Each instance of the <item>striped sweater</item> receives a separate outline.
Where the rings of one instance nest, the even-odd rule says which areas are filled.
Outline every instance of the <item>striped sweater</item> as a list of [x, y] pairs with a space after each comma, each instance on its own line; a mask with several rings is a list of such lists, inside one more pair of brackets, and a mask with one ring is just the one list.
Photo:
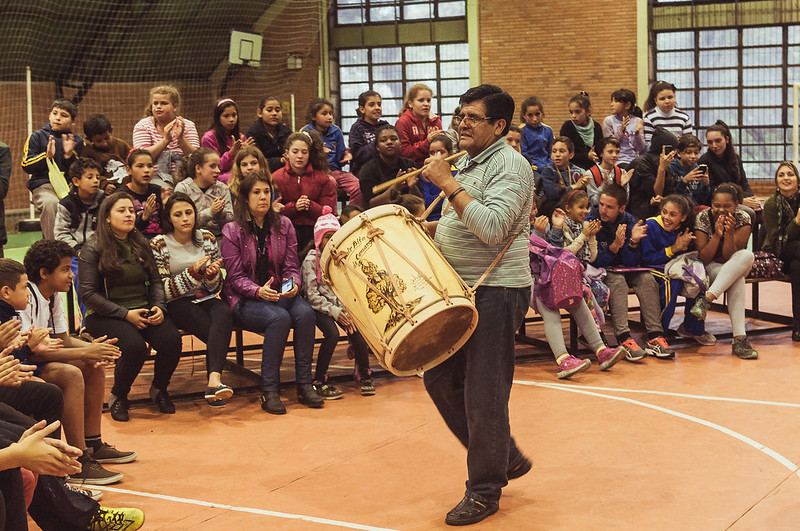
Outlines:
[[[201, 274], [192, 275], [188, 267], [176, 267], [170, 265], [170, 246], [177, 245], [170, 235], [158, 235], [149, 241], [152, 249], [160, 277], [163, 282], [167, 302], [183, 297], [193, 297], [199, 294], [204, 295], [218, 292], [222, 288], [223, 278], [221, 273], [211, 279], [207, 279]], [[208, 256], [213, 260], [219, 260], [221, 256], [216, 240], [212, 233], [204, 229], [199, 229], [202, 239], [202, 246], [196, 247], [191, 243], [181, 246], [181, 250], [194, 255], [192, 263], [203, 256]], [[168, 242], [168, 236], [172, 241]]]

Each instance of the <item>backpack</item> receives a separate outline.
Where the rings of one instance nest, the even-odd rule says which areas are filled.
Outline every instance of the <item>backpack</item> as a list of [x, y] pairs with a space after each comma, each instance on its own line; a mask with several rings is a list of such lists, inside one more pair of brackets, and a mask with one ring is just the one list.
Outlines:
[[784, 264], [782, 260], [773, 254], [768, 252], [756, 251], [754, 254], [754, 261], [747, 278], [757, 278], [762, 279], [775, 278], [779, 278], [783, 277]]
[[697, 251], [693, 251], [686, 253], [680, 254], [668, 262], [664, 267], [664, 273], [668, 278], [682, 280], [683, 284], [679, 294], [687, 298], [695, 298], [706, 291], [709, 285], [709, 280], [703, 263], [699, 260]]
[[539, 236], [531, 234], [529, 244], [529, 249], [531, 253], [531, 270], [534, 280], [534, 297], [538, 297], [544, 305], [553, 310], [573, 308], [579, 304], [583, 297], [583, 266], [573, 253], [563, 248], [552, 246]]
[[[603, 184], [603, 176], [602, 171], [598, 164], [594, 164], [589, 170], [590, 174], [591, 173], [598, 188], [602, 188]], [[614, 180], [615, 183], [621, 185], [621, 181], [622, 173], [621, 169], [616, 165], [613, 166]]]

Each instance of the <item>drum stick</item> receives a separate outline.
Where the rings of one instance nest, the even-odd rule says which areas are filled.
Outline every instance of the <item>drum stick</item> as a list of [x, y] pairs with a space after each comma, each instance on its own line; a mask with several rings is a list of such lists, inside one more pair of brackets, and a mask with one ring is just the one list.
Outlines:
[[[428, 165], [424, 165], [422, 168], [414, 170], [390, 180], [384, 183], [374, 186], [372, 190], [373, 194], [378, 194], [398, 183], [420, 174], [427, 169]], [[447, 162], [451, 162], [462, 156], [467, 154], [467, 150], [465, 150], [449, 156], [444, 159]]]
[[443, 190], [431, 203], [422, 214], [418, 219], [422, 221], [426, 220], [434, 209], [439, 203], [441, 201], [445, 198], [445, 193]]

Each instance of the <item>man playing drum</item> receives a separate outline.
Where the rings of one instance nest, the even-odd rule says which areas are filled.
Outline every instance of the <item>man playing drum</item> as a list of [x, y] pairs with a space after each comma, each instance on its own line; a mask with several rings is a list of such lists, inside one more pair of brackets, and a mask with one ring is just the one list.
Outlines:
[[501, 491], [509, 479], [520, 477], [531, 469], [531, 463], [517, 448], [510, 432], [508, 403], [515, 365], [515, 332], [520, 327], [530, 301], [531, 279], [528, 249], [529, 215], [532, 206], [534, 182], [530, 164], [504, 140], [514, 113], [514, 101], [510, 95], [495, 85], [480, 85], [465, 92], [460, 99], [461, 110], [456, 119], [460, 136], [459, 147], [469, 154], [455, 163], [459, 173], [454, 176], [444, 159], [431, 159], [423, 176], [444, 191], [451, 205], [438, 224], [434, 239], [444, 256], [468, 284], [474, 285], [510, 240], [510, 246], [476, 292], [476, 306], [479, 316], [477, 327], [468, 342], [449, 359], [424, 373], [426, 389], [449, 428], [467, 449], [468, 482], [465, 495], [461, 502], [447, 514], [446, 524], [463, 525], [477, 523], [498, 510]]

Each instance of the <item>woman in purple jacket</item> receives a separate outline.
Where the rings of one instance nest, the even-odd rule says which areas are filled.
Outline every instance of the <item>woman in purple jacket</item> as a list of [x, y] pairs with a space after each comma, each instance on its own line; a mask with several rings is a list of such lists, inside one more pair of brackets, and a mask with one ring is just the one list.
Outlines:
[[306, 301], [297, 295], [301, 278], [299, 268], [296, 237], [292, 222], [272, 210], [273, 190], [267, 177], [259, 172], [249, 176], [241, 183], [235, 209], [235, 220], [225, 225], [222, 232], [221, 252], [227, 274], [223, 290], [237, 320], [244, 328], [264, 335], [261, 370], [262, 383], [261, 408], [272, 414], [285, 414], [286, 410], [281, 401], [279, 392], [280, 368], [290, 328], [294, 329], [293, 339], [298, 400], [310, 407], [321, 408], [324, 402], [312, 387], [312, 363], [316, 324], [314, 311]]

